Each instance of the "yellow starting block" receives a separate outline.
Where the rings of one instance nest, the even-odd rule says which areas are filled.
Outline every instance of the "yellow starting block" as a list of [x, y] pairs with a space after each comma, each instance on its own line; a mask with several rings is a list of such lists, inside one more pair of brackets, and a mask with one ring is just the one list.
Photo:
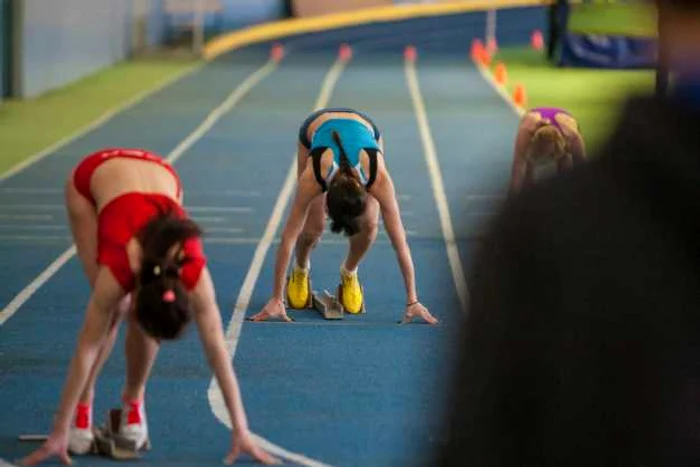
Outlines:
[[312, 302], [313, 308], [317, 310], [327, 320], [338, 320], [343, 319], [344, 311], [343, 307], [339, 300], [328, 292], [326, 289], [323, 293], [313, 292], [312, 297]]

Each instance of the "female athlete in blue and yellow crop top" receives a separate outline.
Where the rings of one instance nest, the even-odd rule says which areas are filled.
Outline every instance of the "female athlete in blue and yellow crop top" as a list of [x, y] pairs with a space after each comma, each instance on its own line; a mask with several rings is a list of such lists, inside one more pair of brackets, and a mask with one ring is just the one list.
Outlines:
[[276, 260], [273, 296], [262, 311], [250, 319], [260, 321], [273, 318], [289, 321], [284, 304], [284, 278], [294, 247], [296, 262], [286, 284], [287, 305], [298, 310], [311, 305], [310, 270], [310, 254], [325, 230], [326, 212], [331, 219], [331, 230], [335, 233], [344, 233], [349, 239], [349, 252], [341, 268], [339, 291], [339, 298], [346, 312], [354, 314], [364, 312], [364, 295], [357, 274], [359, 263], [375, 240], [381, 211], [387, 233], [395, 249], [406, 286], [406, 304], [404, 322], [419, 318], [431, 323], [438, 322], [419, 301], [416, 290], [414, 269], [392, 181], [383, 160], [383, 139], [377, 127], [367, 115], [352, 109], [334, 108], [320, 110], [307, 117], [300, 129], [297, 158], [298, 178], [297, 193], [283, 232]]

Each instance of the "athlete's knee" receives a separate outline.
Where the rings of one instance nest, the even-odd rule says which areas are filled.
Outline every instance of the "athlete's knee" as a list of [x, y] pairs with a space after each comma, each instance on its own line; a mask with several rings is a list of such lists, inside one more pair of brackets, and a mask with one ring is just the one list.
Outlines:
[[132, 306], [131, 298], [131, 294], [124, 297], [115, 308], [111, 325], [111, 329], [118, 327], [121, 322], [129, 317]]
[[300, 235], [298, 241], [303, 244], [310, 245], [314, 245], [318, 242], [321, 237], [323, 233], [323, 226], [307, 226], [304, 230]]
[[370, 219], [365, 221], [361, 233], [365, 236], [369, 238], [373, 238], [377, 235], [379, 227], [379, 223], [378, 219]]

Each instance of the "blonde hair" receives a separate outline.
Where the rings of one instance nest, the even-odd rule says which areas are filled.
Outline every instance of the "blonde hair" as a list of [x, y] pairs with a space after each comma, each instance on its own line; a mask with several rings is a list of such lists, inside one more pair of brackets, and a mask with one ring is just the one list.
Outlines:
[[537, 163], [540, 162], [552, 162], [557, 161], [566, 155], [567, 151], [567, 146], [566, 141], [562, 133], [554, 125], [546, 124], [539, 127], [534, 133], [529, 146], [526, 156], [527, 160]]

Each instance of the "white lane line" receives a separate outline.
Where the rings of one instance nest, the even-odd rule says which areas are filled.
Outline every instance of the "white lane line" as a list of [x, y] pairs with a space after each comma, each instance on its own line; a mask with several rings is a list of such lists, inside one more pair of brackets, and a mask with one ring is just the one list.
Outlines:
[[63, 190], [58, 188], [53, 189], [31, 188], [21, 188], [8, 187], [4, 188], [0, 188], [0, 193], [11, 194], [41, 195], [50, 195], [63, 194]]
[[222, 196], [241, 197], [249, 198], [250, 197], [260, 197], [263, 195], [261, 191], [256, 191], [234, 190], [229, 189], [225, 190], [188, 190], [186, 194], [189, 197], [203, 197], [207, 196], [218, 197]]
[[440, 220], [442, 231], [445, 241], [448, 259], [462, 309], [466, 314], [468, 305], [468, 288], [465, 275], [456, 243], [456, 238], [450, 215], [449, 208], [434, 141], [430, 128], [424, 103], [421, 93], [417, 76], [415, 61], [405, 59], [405, 74], [418, 125], [423, 146], [423, 150], [428, 168], [434, 196]]
[[210, 228], [206, 228], [206, 232], [209, 233], [241, 233], [244, 231], [242, 228], [230, 227], [208, 227]]
[[194, 215], [196, 216], [191, 216], [194, 221], [198, 223], [220, 223], [225, 221], [226, 219], [223, 217], [198, 216]]
[[249, 213], [253, 211], [253, 207], [225, 207], [203, 206], [190, 206], [192, 207], [185, 206], [185, 208], [188, 212], [197, 213], [199, 212], [204, 213]]
[[0, 213], [0, 219], [5, 220], [53, 220], [53, 215], [35, 214], [8, 214]]
[[[234, 358], [244, 318], [256, 283], [268, 251], [275, 240], [275, 236], [283, 217], [285, 209], [291, 197], [296, 180], [296, 154], [294, 154], [292, 163], [288, 169], [286, 177], [267, 224], [262, 237], [255, 250], [254, 255], [235, 304], [232, 316], [226, 331], [226, 341], [232, 359]], [[314, 106], [313, 111], [327, 106], [334, 88], [346, 65], [346, 61], [337, 58], [324, 78], [321, 89]], [[209, 402], [213, 412], [217, 419], [230, 428], [231, 426], [226, 406], [216, 380], [212, 378], [208, 392]], [[302, 465], [312, 467], [325, 465], [303, 456], [292, 458], [279, 451], [275, 452], [271, 450], [272, 453]]]
[[[168, 155], [167, 159], [170, 163], [174, 163], [193, 145], [206, 134], [221, 117], [235, 106], [245, 94], [276, 68], [276, 62], [269, 61], [250, 75], [233, 90], [221, 104], [210, 112], [205, 120], [194, 130]], [[38, 276], [12, 299], [0, 312], [0, 326], [16, 313], [19, 308], [69, 260], [76, 252], [75, 246], [71, 246], [66, 250], [55, 260]]]
[[28, 299], [66, 263], [71, 259], [76, 252], [75, 246], [71, 246], [58, 257], [12, 300], [0, 313], [0, 327], [28, 300]]
[[69, 227], [66, 225], [32, 225], [10, 224], [0, 224], [0, 230], [62, 230], [67, 230]]
[[101, 127], [117, 115], [135, 106], [146, 98], [160, 91], [170, 85], [201, 68], [204, 64], [198, 64], [182, 71], [159, 82], [155, 86], [140, 93], [101, 114], [98, 118], [69, 136], [65, 137], [53, 144], [37, 153], [13, 166], [1, 175], [0, 173], [0, 183], [19, 173], [49, 155], [55, 152], [90, 132]]

